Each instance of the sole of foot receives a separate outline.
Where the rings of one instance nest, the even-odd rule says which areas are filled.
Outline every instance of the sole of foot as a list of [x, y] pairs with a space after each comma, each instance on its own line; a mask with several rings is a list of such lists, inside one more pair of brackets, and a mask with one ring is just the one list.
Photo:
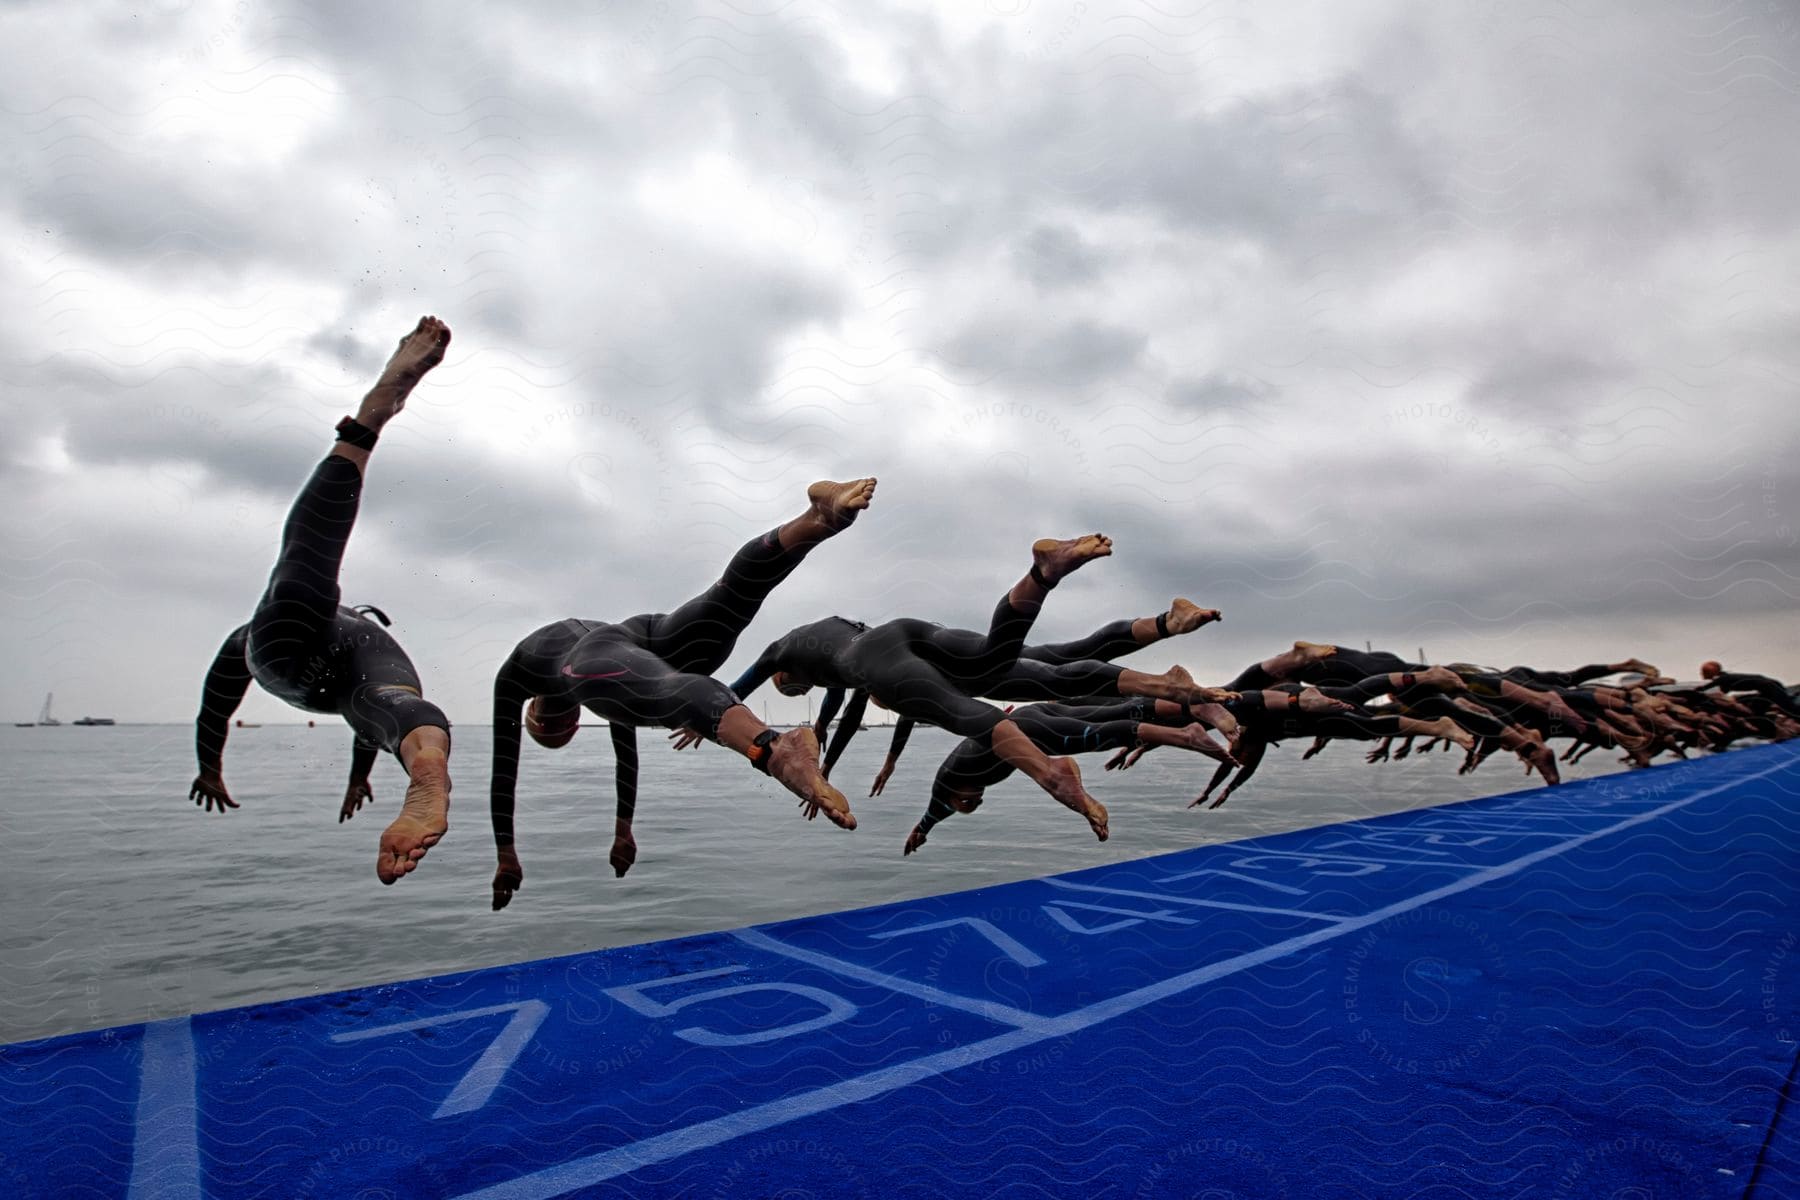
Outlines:
[[819, 767], [819, 748], [816, 736], [810, 727], [800, 727], [781, 735], [770, 749], [769, 773], [803, 801], [809, 819], [820, 812], [841, 829], [855, 830], [857, 823], [843, 794], [824, 779]]
[[1079, 814], [1088, 822], [1098, 841], [1105, 842], [1109, 837], [1109, 814], [1102, 804], [1086, 793], [1082, 785], [1079, 767], [1071, 758], [1052, 759], [1058, 773], [1052, 793], [1058, 801]]
[[813, 483], [807, 490], [807, 498], [814, 514], [822, 523], [835, 530], [848, 526], [860, 512], [870, 506], [878, 481], [871, 477], [845, 482], [823, 480]]
[[450, 786], [446, 755], [437, 751], [419, 751], [410, 765], [412, 779], [407, 790], [400, 815], [381, 834], [376, 873], [383, 884], [392, 884], [415, 870], [429, 849], [437, 844], [446, 833]]
[[1052, 585], [1093, 559], [1109, 556], [1112, 552], [1111, 538], [1095, 533], [1072, 539], [1041, 539], [1034, 543], [1032, 549], [1033, 561], [1040, 575]]
[[1203, 609], [1183, 597], [1172, 600], [1165, 622], [1170, 636], [1188, 633], [1208, 623], [1223, 619], [1217, 610]]

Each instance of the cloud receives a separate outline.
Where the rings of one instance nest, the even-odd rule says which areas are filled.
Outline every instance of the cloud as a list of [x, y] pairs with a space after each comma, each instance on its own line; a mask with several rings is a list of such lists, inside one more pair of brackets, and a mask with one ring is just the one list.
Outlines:
[[877, 508], [772, 596], [738, 655], [827, 612], [980, 624], [1034, 537], [1105, 529], [1119, 553], [1054, 598], [1046, 636], [1156, 610], [1175, 594], [1227, 609], [1225, 625], [1145, 655], [1220, 679], [1302, 635], [1552, 666], [1618, 653], [1725, 658], [1800, 677], [1800, 650], [1782, 633], [1800, 580], [1800, 432], [1790, 400], [1800, 347], [1791, 327], [1796, 27], [1763, 5], [1709, 23], [1674, 5], [1596, 19], [1562, 6], [1298, 5], [1189, 16], [1072, 4], [729, 8], [696, 4], [440, 6], [423, 22], [368, 4], [257, 6], [199, 0], [107, 15], [14, 5], [0, 178], [0, 400], [11, 437], [0, 459], [0, 578], [14, 654], [0, 700], [28, 714], [44, 691], [130, 719], [187, 720], [210, 651], [259, 593], [292, 494], [404, 329], [434, 311], [456, 329], [450, 356], [382, 439], [345, 567], [345, 594], [389, 609], [430, 687], [459, 719], [485, 719], [490, 674], [504, 648], [546, 620], [666, 610], [707, 584], [737, 544], [792, 514], [812, 478], [880, 475]]

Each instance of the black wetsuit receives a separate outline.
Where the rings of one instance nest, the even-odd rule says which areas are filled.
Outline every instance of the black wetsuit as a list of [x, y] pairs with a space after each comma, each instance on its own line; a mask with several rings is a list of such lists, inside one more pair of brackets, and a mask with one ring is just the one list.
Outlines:
[[1800, 717], [1800, 703], [1788, 688], [1773, 678], [1757, 674], [1721, 672], [1703, 685], [1703, 689], [1716, 689], [1726, 693], [1745, 693], [1759, 696], [1789, 715]]
[[302, 489], [287, 518], [277, 563], [250, 622], [233, 631], [221, 646], [207, 675], [197, 727], [197, 753], [203, 774], [219, 772], [231, 714], [236, 711], [252, 679], [271, 693], [303, 711], [341, 714], [356, 734], [356, 759], [365, 778], [375, 749], [397, 753], [401, 741], [415, 729], [426, 726], [450, 729], [442, 710], [421, 698], [420, 678], [401, 646], [380, 624], [341, 604], [337, 577], [359, 505], [363, 477], [357, 463], [334, 453], [321, 462]]
[[[1119, 703], [1081, 706], [1057, 704], [1034, 705], [1016, 710], [1010, 717], [1038, 747], [1050, 755], [1066, 755], [1137, 746], [1140, 724], [1155, 721], [1155, 700], [1132, 698]], [[1017, 769], [999, 757], [986, 739], [966, 738], [952, 750], [937, 770], [927, 811], [917, 826], [923, 834], [958, 809], [946, 798], [955, 791], [981, 791], [1010, 777]]]
[[968, 737], [987, 737], [1005, 717], [1001, 710], [972, 698], [988, 692], [1017, 661], [1036, 614], [1020, 613], [1004, 595], [995, 609], [986, 634], [941, 626], [924, 620], [904, 618], [868, 628], [838, 616], [798, 628], [773, 643], [731, 687], [736, 696], [746, 697], [777, 671], [809, 685], [865, 691], [903, 717], [938, 725]]
[[1409, 662], [1392, 653], [1359, 651], [1339, 646], [1331, 655], [1308, 661], [1290, 675], [1280, 678], [1273, 676], [1259, 663], [1253, 664], [1227, 685], [1226, 690], [1245, 692], [1263, 690], [1284, 682], [1295, 682], [1349, 686], [1373, 676], [1399, 672], [1424, 672], [1428, 665]]
[[[667, 614], [639, 614], [617, 624], [569, 618], [541, 628], [520, 642], [497, 673], [494, 690], [494, 743], [492, 803], [503, 807], [508, 840], [520, 748], [522, 705], [534, 696], [590, 710], [607, 719], [612, 728], [620, 802], [628, 810], [635, 801], [637, 759], [634, 728], [639, 726], [688, 727], [715, 741], [721, 717], [739, 700], [714, 677], [769, 593], [805, 559], [812, 546], [791, 550], [782, 546], [776, 529], [742, 545], [727, 565], [724, 575], [704, 592]], [[504, 818], [496, 807], [496, 825]]]
[[[1030, 644], [1020, 650], [1018, 660], [981, 696], [1007, 702], [1071, 701], [1120, 698], [1118, 683], [1124, 669], [1112, 664], [1111, 660], [1144, 647], [1133, 635], [1133, 619], [1123, 619], [1109, 623], [1081, 638], [1069, 642]], [[860, 690], [854, 693], [824, 756], [824, 771], [829, 774], [860, 728], [869, 696]], [[822, 699], [815, 727], [821, 739], [844, 701], [844, 689], [830, 688]], [[887, 756], [896, 762], [905, 749], [915, 721], [903, 716], [895, 724]]]
[[1503, 676], [1516, 682], [1564, 688], [1578, 688], [1594, 679], [1618, 673], [1611, 664], [1591, 664], [1570, 672], [1545, 671], [1523, 666], [1514, 666], [1502, 672]]

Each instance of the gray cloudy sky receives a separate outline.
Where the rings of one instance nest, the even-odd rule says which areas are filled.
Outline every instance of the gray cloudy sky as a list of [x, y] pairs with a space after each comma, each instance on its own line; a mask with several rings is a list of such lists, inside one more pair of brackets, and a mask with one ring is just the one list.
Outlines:
[[[343, 581], [346, 601], [379, 603], [453, 720], [486, 721], [491, 673], [512, 642], [547, 620], [666, 610], [709, 582], [735, 545], [792, 514], [811, 479], [879, 475], [877, 507], [779, 591], [741, 643], [733, 670], [789, 626], [830, 613], [979, 623], [1039, 535], [1107, 531], [1117, 553], [1059, 590], [1039, 629], [1055, 638], [1186, 595], [1226, 611], [1225, 625], [1143, 655], [1215, 681], [1301, 637], [1548, 668], [1637, 653], [1687, 675], [1703, 656], [1799, 678], [1800, 453], [1800, 13], [1789, 3], [1130, 3], [951, 0], [940, 6], [788, 0], [485, 5], [148, 0], [136, 5], [0, 5], [0, 355], [3, 713], [27, 719], [52, 689], [61, 715], [190, 720], [212, 650], [261, 592], [287, 503], [397, 337], [424, 311], [449, 321], [455, 343], [378, 451]], [[257, 693], [245, 718], [300, 718]]]

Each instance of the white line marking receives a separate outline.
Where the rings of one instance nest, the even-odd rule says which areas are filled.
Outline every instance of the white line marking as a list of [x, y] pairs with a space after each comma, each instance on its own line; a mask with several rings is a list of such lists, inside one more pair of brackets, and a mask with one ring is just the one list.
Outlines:
[[961, 917], [952, 919], [871, 934], [874, 939], [887, 939], [914, 933], [946, 928], [957, 925], [966, 925], [996, 946], [1017, 964], [1027, 967], [1043, 965], [1046, 960], [1003, 931], [984, 919], [969, 917]]
[[1341, 920], [1342, 916], [1300, 910], [1223, 902], [1171, 894], [1076, 883], [1052, 877], [1038, 881], [1059, 889], [1120, 896], [1234, 911], [1297, 917], [1330, 922]]
[[1209, 875], [1225, 877], [1256, 885], [1267, 889], [1298, 896], [1304, 896], [1309, 894], [1306, 890], [1218, 868], [1202, 868], [1155, 880], [1159, 884], [1169, 884], [1201, 876]]
[[1199, 986], [1353, 932], [1474, 887], [1501, 879], [1589, 842], [1654, 819], [1715, 794], [1794, 765], [1791, 758], [1760, 771], [1624, 819], [1614, 824], [1366, 914], [1189, 972], [1054, 1019], [908, 1062], [880, 1069], [575, 1160], [468, 1193], [455, 1200], [544, 1200], [762, 1130], [871, 1098], [1055, 1037], [1067, 1035]]
[[127, 1200], [198, 1200], [201, 1195], [201, 1171], [197, 1141], [197, 1113], [195, 1059], [190, 1016], [145, 1024], [143, 1032], [139, 1095], [136, 1112], [132, 1168]]
[[1310, 851], [1260, 850], [1252, 854], [1245, 854], [1237, 861], [1241, 861], [1268, 856], [1275, 856], [1331, 862], [1344, 862], [1367, 865], [1422, 867], [1452, 867], [1473, 870], [1483, 869], [1485, 865], [1454, 861], [1399, 860], [1364, 856], [1355, 856], [1325, 851]]
[[1180, 925], [1191, 925], [1198, 924], [1198, 920], [1178, 916], [1166, 908], [1152, 911], [1134, 910], [1070, 900], [1058, 900], [1052, 905], [1042, 906], [1048, 911], [1059, 911], [1063, 909], [1079, 909], [1132, 917], [1142, 920], [1154, 920]]
[[1044, 1017], [991, 1001], [954, 994], [927, 984], [918, 983], [881, 971], [779, 941], [755, 929], [733, 931], [732, 936], [750, 946], [820, 968], [829, 972], [879, 986], [941, 1006], [968, 1012], [1002, 1024], [1014, 1025], [1024, 1029], [1035, 1029], [1042, 1025]]
[[486, 1104], [512, 1064], [549, 1013], [549, 1006], [540, 999], [523, 1001], [446, 1013], [410, 1021], [334, 1034], [330, 1039], [334, 1043], [356, 1042], [416, 1029], [429, 1028], [467, 1019], [510, 1012], [514, 1015], [431, 1116], [436, 1119], [478, 1110]]

